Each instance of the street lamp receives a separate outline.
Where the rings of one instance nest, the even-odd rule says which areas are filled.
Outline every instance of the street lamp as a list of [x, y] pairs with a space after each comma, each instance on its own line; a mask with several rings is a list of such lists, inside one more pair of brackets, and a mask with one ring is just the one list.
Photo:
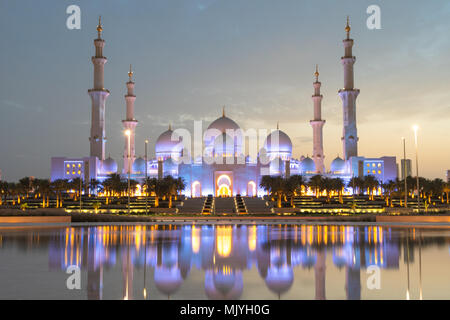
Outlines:
[[148, 156], [147, 152], [148, 140], [145, 140], [145, 189], [145, 211], [147, 215], [148, 213], [148, 187], [147, 168]]
[[131, 175], [131, 165], [130, 156], [131, 158], [130, 151], [130, 147], [131, 143], [130, 142], [131, 136], [131, 132], [129, 129], [125, 131], [125, 134], [128, 138], [128, 150], [127, 154], [128, 164], [128, 214], [130, 214], [130, 195], [131, 189], [130, 185]]
[[418, 212], [420, 209], [420, 196], [419, 177], [418, 158], [418, 136], [417, 134], [419, 127], [416, 125], [413, 126], [415, 141], [416, 160], [416, 174], [417, 192], [417, 196], [418, 208]]
[[406, 160], [406, 152], [405, 139], [406, 138], [402, 137], [403, 143], [403, 161], [404, 159], [403, 168], [404, 188], [404, 193], [405, 193], [404, 197], [405, 209], [407, 206], [407, 195], [408, 197], [407, 190], [407, 180]]

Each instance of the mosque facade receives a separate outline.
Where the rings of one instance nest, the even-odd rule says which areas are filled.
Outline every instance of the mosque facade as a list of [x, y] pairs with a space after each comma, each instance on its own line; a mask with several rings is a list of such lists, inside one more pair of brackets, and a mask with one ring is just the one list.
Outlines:
[[356, 60], [352, 53], [354, 41], [350, 37], [350, 28], [348, 20], [345, 30], [347, 35], [343, 42], [345, 52], [341, 60], [344, 71], [344, 88], [338, 92], [343, 104], [343, 158], [335, 157], [327, 171], [324, 164], [323, 129], [325, 122], [322, 118], [321, 102], [323, 97], [320, 92], [321, 86], [317, 65], [313, 87], [313, 118], [310, 122], [313, 133], [313, 142], [312, 157], [293, 158], [293, 148], [291, 138], [278, 127], [268, 134], [256, 155], [249, 155], [245, 148], [246, 132], [232, 119], [226, 116], [224, 108], [221, 116], [212, 122], [203, 134], [202, 141], [202, 152], [200, 156], [192, 156], [182, 138], [170, 127], [157, 138], [155, 146], [155, 158], [151, 159], [136, 158], [135, 145], [135, 131], [139, 123], [134, 116], [134, 104], [136, 97], [134, 91], [133, 72], [130, 67], [125, 98], [126, 106], [125, 118], [122, 122], [125, 133], [125, 139], [122, 170], [120, 172], [117, 161], [109, 157], [105, 157], [106, 138], [105, 129], [106, 123], [105, 119], [106, 101], [110, 93], [104, 86], [104, 67], [108, 59], [102, 55], [105, 41], [102, 37], [103, 28], [100, 20], [97, 29], [98, 35], [94, 42], [95, 54], [92, 58], [94, 69], [94, 87], [88, 91], [92, 104], [91, 108], [90, 155], [82, 158], [52, 157], [51, 162], [51, 179], [71, 179], [80, 177], [86, 181], [93, 179], [104, 181], [110, 174], [118, 173], [141, 182], [147, 177], [163, 178], [165, 176], [182, 177], [186, 183], [185, 195], [193, 197], [205, 196], [210, 194], [216, 196], [234, 196], [238, 194], [249, 196], [264, 195], [259, 186], [264, 175], [289, 177], [291, 175], [302, 175], [308, 178], [317, 174], [333, 178], [340, 178], [347, 182], [354, 176], [374, 175], [381, 183], [397, 179], [397, 166], [395, 157], [368, 158], [358, 155], [358, 143], [356, 115], [356, 99], [360, 90], [354, 88], [354, 64]]

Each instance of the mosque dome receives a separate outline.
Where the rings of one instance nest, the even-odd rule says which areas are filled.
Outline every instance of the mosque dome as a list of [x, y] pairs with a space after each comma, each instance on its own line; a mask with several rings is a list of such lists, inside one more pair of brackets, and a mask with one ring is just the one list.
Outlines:
[[134, 162], [132, 166], [132, 172], [136, 174], [145, 174], [145, 161], [143, 158], [139, 157]]
[[281, 130], [277, 129], [269, 134], [266, 139], [264, 144], [264, 148], [266, 149], [268, 156], [273, 155], [287, 155], [289, 158], [292, 154], [292, 144], [291, 140], [288, 135]]
[[288, 291], [292, 287], [294, 277], [292, 267], [285, 266], [281, 268], [270, 267], [268, 270], [267, 276], [265, 279], [266, 284], [269, 289], [274, 292], [280, 294]]
[[117, 173], [118, 169], [118, 166], [116, 161], [110, 157], [109, 157], [103, 161], [103, 172], [107, 174]]
[[240, 128], [237, 123], [233, 120], [223, 115], [223, 116], [219, 118], [214, 121], [208, 126], [207, 130], [210, 130], [215, 129], [222, 133], [227, 131], [228, 130], [239, 130]]
[[158, 138], [155, 145], [155, 152], [158, 158], [161, 157], [166, 158], [172, 156], [173, 154], [178, 155], [182, 152], [182, 145], [180, 144], [181, 140], [180, 138], [178, 139], [173, 139], [172, 137], [173, 131], [169, 126], [169, 129], [161, 134]]
[[174, 268], [156, 267], [154, 273], [154, 278], [155, 284], [159, 291], [164, 294], [169, 295], [175, 293], [179, 289], [183, 282], [183, 278], [182, 278], [180, 270], [178, 268]]
[[312, 173], [316, 172], [316, 167], [314, 162], [311, 158], [307, 157], [303, 159], [300, 164], [300, 168], [301, 172], [306, 173]]
[[334, 159], [331, 164], [330, 169], [332, 173], [340, 173], [344, 171], [345, 169], [345, 161], [339, 157], [338, 157]]

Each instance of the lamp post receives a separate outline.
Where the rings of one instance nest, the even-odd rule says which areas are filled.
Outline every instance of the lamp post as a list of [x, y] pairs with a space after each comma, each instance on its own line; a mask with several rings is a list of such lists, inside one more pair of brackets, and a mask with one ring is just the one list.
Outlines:
[[415, 141], [416, 160], [416, 176], [417, 190], [417, 194], [418, 212], [420, 209], [420, 194], [419, 177], [418, 158], [418, 136], [417, 134], [418, 130], [418, 126], [416, 125], [413, 126]]
[[126, 129], [125, 134], [128, 138], [128, 146], [127, 144], [128, 150], [127, 154], [128, 164], [128, 214], [130, 214], [130, 196], [131, 188], [130, 184], [131, 176], [131, 165], [130, 156], [131, 158], [130, 151], [130, 144], [131, 131]]
[[148, 140], [145, 140], [145, 211], [147, 215], [148, 213], [148, 183], [147, 172], [148, 172], [147, 168], [148, 156], [147, 152]]
[[406, 150], [405, 139], [406, 138], [402, 137], [403, 143], [403, 158], [404, 162], [403, 167], [404, 187], [404, 193], [405, 193], [404, 197], [405, 209], [407, 206], [407, 195], [408, 197], [407, 190], [407, 179], [406, 168]]

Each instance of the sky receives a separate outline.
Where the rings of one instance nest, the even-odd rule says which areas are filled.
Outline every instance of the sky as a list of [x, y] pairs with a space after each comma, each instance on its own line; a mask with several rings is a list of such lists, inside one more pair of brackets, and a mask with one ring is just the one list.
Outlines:
[[[205, 127], [222, 114], [222, 106], [226, 105], [226, 114], [245, 129], [274, 129], [278, 120], [281, 128], [292, 138], [294, 159], [312, 154], [312, 129], [308, 121], [313, 118], [312, 86], [315, 64], [319, 65], [322, 88], [322, 118], [326, 120], [323, 132], [326, 169], [337, 155], [342, 156], [342, 103], [337, 93], [343, 85], [343, 71], [341, 63], [346, 15], [350, 16], [355, 57], [355, 87], [361, 91], [357, 101], [357, 120], [360, 155], [368, 157], [391, 156], [403, 157], [402, 137], [406, 138], [407, 158], [415, 159], [413, 124], [419, 125], [419, 174], [429, 178], [443, 178], [450, 167], [450, 36], [450, 3], [446, 0], [421, 1], [339, 0], [145, 0], [39, 0], [0, 0], [0, 168], [3, 180], [14, 181], [25, 176], [50, 177], [50, 157], [55, 156], [81, 157], [89, 155], [90, 114], [91, 102], [87, 92], [93, 85], [92, 62], [98, 17], [102, 14], [103, 38], [107, 41], [103, 53], [108, 59], [105, 69], [105, 87], [111, 91], [106, 108], [106, 153], [122, 164], [124, 137], [121, 121], [125, 116], [126, 81], [129, 64], [133, 64], [136, 96], [135, 116], [139, 122], [136, 132], [136, 156], [144, 154], [144, 140], [149, 139], [149, 149], [153, 155], [155, 139], [171, 124], [175, 128], [193, 128], [193, 120], [203, 120]], [[68, 30], [66, 8], [74, 3], [81, 8], [81, 30]], [[374, 4], [381, 8], [381, 30], [367, 29], [367, 7]]]

